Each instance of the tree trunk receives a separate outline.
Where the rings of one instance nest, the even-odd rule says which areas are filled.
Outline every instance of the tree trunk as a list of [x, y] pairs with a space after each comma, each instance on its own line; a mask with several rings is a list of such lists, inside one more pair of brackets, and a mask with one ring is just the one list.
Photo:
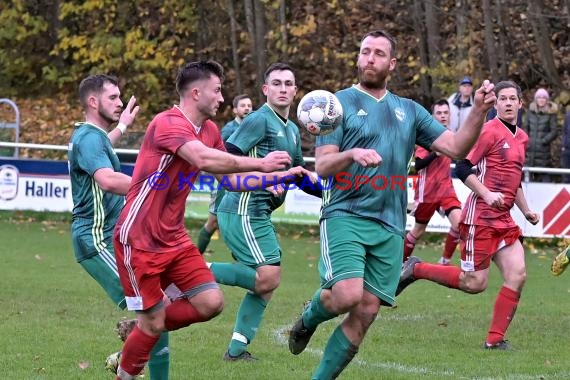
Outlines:
[[420, 67], [421, 69], [419, 75], [420, 90], [419, 102], [428, 108], [430, 101], [430, 79], [429, 75], [425, 70], [430, 67], [429, 61], [428, 48], [427, 49], [428, 44], [426, 36], [425, 21], [425, 13], [423, 8], [424, 0], [414, 0], [413, 7], [414, 5], [414, 28], [419, 39], [418, 44], [418, 51], [420, 59]]
[[286, 4], [286, 0], [280, 0], [279, 5], [279, 25], [281, 41], [281, 49], [284, 61], [288, 61], [288, 40], [287, 29], [286, 8], [287, 10]]
[[264, 98], [260, 86], [263, 81], [263, 76], [265, 68], [265, 46], [264, 42], [265, 30], [265, 25], [263, 17], [264, 8], [260, 0], [244, 0], [247, 27], [250, 40], [251, 54], [255, 68], [255, 83], [257, 90], [256, 94], [251, 93], [253, 97], [257, 95], [257, 103], [261, 104]]
[[533, 29], [534, 39], [538, 49], [540, 58], [542, 62], [546, 79], [549, 83], [557, 87], [561, 88], [561, 81], [554, 61], [550, 38], [551, 34], [548, 25], [542, 17], [542, 12], [545, 8], [544, 4], [542, 0], [528, 0], [528, 17]]
[[234, 0], [227, 0], [227, 10], [230, 20], [230, 36], [232, 56], [233, 66], [235, 71], [235, 75], [237, 95], [243, 93], [243, 88], [240, 69], [240, 59], [238, 51], [238, 46], [237, 35], [238, 35], [236, 18], [235, 13]]
[[484, 24], [484, 29], [485, 43], [488, 60], [489, 69], [491, 73], [492, 82], [496, 82], [499, 77], [498, 69], [497, 49], [495, 45], [494, 37], [493, 24], [493, 11], [491, 8], [490, 0], [482, 0], [482, 9]]
[[467, 59], [468, 55], [469, 43], [467, 39], [468, 35], [468, 31], [467, 24], [469, 9], [469, 0], [456, 0], [456, 34], [457, 56], [456, 63]]
[[[429, 67], [433, 69], [438, 67], [441, 59], [441, 53], [440, 44], [441, 38], [439, 24], [440, 19], [433, 2], [425, 2], [425, 18], [427, 41], [427, 50], [429, 61]], [[429, 91], [430, 97], [429, 102], [433, 103], [434, 99], [440, 95], [435, 93], [436, 89], [433, 85], [433, 75], [430, 74], [428, 78]]]
[[499, 28], [498, 37], [498, 42], [497, 53], [499, 69], [499, 78], [506, 78], [508, 74], [509, 68], [509, 60], [507, 57], [507, 42], [505, 38], [510, 25], [505, 24], [509, 22], [509, 18], [503, 18], [503, 10], [500, 2], [496, 2], [496, 6], [497, 24]]
[[[254, 8], [255, 32], [255, 41], [256, 49], [255, 53], [256, 59], [256, 68], [258, 84], [262, 83], [264, 74], [266, 67], [266, 53], [265, 36], [266, 32], [265, 17], [265, 7], [262, 0], [253, 0]], [[259, 86], [260, 100], [263, 95]]]

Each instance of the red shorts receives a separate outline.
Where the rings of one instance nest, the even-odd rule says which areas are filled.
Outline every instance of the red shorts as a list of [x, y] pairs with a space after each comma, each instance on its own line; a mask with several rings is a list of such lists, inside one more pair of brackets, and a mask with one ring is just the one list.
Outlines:
[[139, 250], [129, 245], [124, 245], [115, 240], [114, 243], [116, 260], [121, 283], [123, 287], [128, 310], [147, 310], [162, 301], [164, 294], [162, 290], [172, 284], [176, 285], [184, 295], [190, 297], [204, 290], [218, 287], [214, 277], [199, 251], [195, 246], [180, 250], [166, 253], [156, 253]]
[[451, 196], [443, 198], [438, 202], [432, 203], [419, 203], [415, 209], [413, 214], [416, 222], [422, 224], [428, 224], [431, 218], [437, 210], [441, 207], [445, 211], [446, 215], [453, 209], [461, 209], [461, 204], [456, 196]]
[[461, 269], [465, 271], [476, 271], [486, 269], [490, 266], [491, 260], [497, 251], [516, 242], [523, 233], [518, 226], [505, 228], [501, 228], [479, 225], [471, 225], [460, 223], [459, 227], [461, 254]]

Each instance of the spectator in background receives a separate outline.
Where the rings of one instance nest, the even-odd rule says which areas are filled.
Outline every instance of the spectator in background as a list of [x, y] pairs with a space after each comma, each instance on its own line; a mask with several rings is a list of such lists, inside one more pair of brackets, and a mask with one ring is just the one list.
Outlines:
[[[566, 169], [570, 169], [570, 109], [566, 113], [564, 121], [563, 130], [562, 142], [561, 151], [562, 149], [561, 156], [561, 167]], [[563, 174], [563, 183], [570, 183], [570, 174]]]
[[[530, 105], [527, 114], [527, 119], [523, 126], [529, 137], [529, 145], [527, 150], [526, 161], [525, 165], [531, 167], [552, 167], [551, 144], [557, 137], [557, 117], [558, 107], [555, 103], [551, 101], [547, 90], [543, 88], [539, 88], [535, 93], [534, 100]], [[551, 178], [549, 173], [531, 173], [531, 180], [541, 182], [550, 182]]]
[[473, 104], [473, 83], [470, 77], [466, 76], [460, 81], [458, 91], [447, 99], [450, 106], [450, 115], [449, 130], [456, 132], [461, 127], [471, 111]]

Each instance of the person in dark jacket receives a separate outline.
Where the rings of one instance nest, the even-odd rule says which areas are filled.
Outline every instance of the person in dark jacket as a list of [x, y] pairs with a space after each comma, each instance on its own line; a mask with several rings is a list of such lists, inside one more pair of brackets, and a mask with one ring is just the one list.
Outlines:
[[[568, 110], [565, 116], [563, 128], [563, 132], [561, 152], [561, 167], [566, 169], [570, 169], [570, 110]], [[570, 173], [563, 175], [563, 183], [570, 183]]]
[[[529, 136], [529, 145], [527, 150], [526, 161], [525, 165], [531, 167], [552, 167], [551, 144], [557, 137], [557, 117], [558, 107], [554, 102], [550, 101], [550, 96], [546, 89], [540, 88], [535, 93], [534, 100], [530, 105], [528, 109], [526, 122], [523, 127]], [[533, 181], [544, 182], [550, 182], [550, 175], [546, 173], [532, 173], [531, 178]]]

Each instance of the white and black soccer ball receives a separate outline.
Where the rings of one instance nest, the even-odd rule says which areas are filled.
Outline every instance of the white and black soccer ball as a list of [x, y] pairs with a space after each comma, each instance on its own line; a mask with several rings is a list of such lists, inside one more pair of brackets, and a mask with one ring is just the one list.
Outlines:
[[306, 94], [299, 103], [297, 109], [297, 117], [299, 121], [308, 132], [313, 135], [326, 135], [334, 131], [341, 123], [343, 114], [343, 110], [339, 100], [333, 93], [325, 90], [315, 90]]

